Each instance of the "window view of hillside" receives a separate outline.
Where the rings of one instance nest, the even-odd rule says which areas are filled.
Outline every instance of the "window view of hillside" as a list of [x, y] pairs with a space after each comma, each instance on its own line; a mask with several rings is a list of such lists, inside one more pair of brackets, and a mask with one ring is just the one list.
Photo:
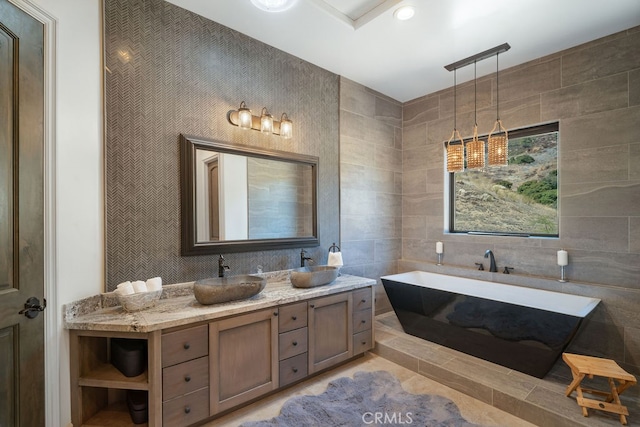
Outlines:
[[509, 133], [509, 164], [501, 167], [488, 167], [483, 170], [467, 170], [463, 172], [452, 174], [452, 205], [451, 232], [470, 232], [551, 236], [558, 236], [558, 223], [557, 204], [558, 196], [557, 173], [557, 158], [558, 132], [557, 123], [552, 126], [547, 125]]

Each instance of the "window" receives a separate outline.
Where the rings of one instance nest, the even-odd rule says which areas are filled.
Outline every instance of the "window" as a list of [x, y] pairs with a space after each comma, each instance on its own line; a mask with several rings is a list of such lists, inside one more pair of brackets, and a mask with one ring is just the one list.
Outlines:
[[558, 222], [557, 201], [558, 197], [557, 174], [557, 152], [559, 136], [558, 122], [554, 123], [509, 131], [509, 160], [507, 166], [489, 166], [482, 170], [468, 170], [456, 173], [449, 173], [449, 230], [453, 233], [486, 234], [558, 237]]

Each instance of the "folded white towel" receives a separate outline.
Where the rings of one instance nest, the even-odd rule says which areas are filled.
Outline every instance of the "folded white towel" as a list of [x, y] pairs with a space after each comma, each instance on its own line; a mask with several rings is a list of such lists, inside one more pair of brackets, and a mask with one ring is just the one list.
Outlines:
[[153, 277], [155, 278], [148, 279], [146, 282], [146, 286], [148, 291], [155, 291], [162, 290], [162, 281], [161, 277]]
[[116, 292], [122, 295], [127, 295], [132, 294], [135, 292], [131, 282], [130, 281], [126, 281], [117, 285], [117, 287]]
[[136, 293], [147, 292], [147, 287], [145, 282], [143, 281], [135, 281], [131, 283], [134, 290]]
[[328, 261], [328, 265], [331, 266], [339, 266], [337, 267], [343, 266], [343, 261], [341, 252], [329, 252]]

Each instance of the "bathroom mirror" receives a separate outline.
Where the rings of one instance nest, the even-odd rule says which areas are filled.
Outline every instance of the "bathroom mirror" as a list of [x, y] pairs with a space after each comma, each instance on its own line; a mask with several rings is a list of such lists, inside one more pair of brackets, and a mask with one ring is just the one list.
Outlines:
[[183, 256], [240, 252], [315, 246], [319, 245], [317, 230], [317, 207], [318, 157], [226, 143], [192, 136], [181, 135], [181, 215], [182, 245], [181, 252]]

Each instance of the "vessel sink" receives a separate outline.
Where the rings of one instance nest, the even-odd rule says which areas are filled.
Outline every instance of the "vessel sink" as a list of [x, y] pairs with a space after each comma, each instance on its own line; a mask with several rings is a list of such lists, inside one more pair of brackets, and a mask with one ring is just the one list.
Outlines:
[[293, 286], [299, 288], [308, 288], [320, 286], [328, 284], [334, 281], [338, 276], [339, 268], [335, 266], [311, 266], [294, 269], [290, 272], [290, 280]]
[[266, 279], [258, 276], [250, 275], [237, 275], [235, 276], [216, 278], [210, 278], [199, 280], [194, 283], [194, 294], [196, 299], [200, 304], [207, 305], [215, 304], [245, 299], [249, 298], [261, 292], [266, 287]]

